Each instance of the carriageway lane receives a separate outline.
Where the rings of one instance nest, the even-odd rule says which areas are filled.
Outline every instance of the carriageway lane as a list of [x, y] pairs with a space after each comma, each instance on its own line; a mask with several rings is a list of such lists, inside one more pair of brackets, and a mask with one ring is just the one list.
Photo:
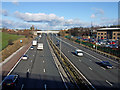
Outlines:
[[[114, 88], [118, 87], [118, 70], [116, 68], [109, 70], [107, 70], [101, 67], [95, 63], [97, 60], [98, 62], [98, 60], [92, 57], [91, 57], [84, 53], [84, 56], [82, 57], [77, 57], [76, 54], [75, 56], [73, 52], [75, 51], [75, 48], [70, 46], [70, 45], [67, 44], [62, 42], [61, 45], [62, 52], [71, 60], [71, 63], [72, 61], [74, 65], [86, 76], [88, 80], [90, 80], [91, 83], [98, 88], [111, 88], [115, 87]], [[55, 44], [58, 39], [54, 36], [52, 37], [51, 35], [51, 38], [54, 42]], [[112, 86], [109, 84], [112, 83]]]
[[[17, 67], [14, 70], [11, 74], [19, 74], [20, 76], [20, 80], [18, 81], [20, 81], [18, 85], [19, 88], [24, 88], [22, 89], [27, 88], [51, 88], [66, 89], [62, 79], [55, 64], [52, 56], [48, 46], [47, 41], [45, 36], [42, 37], [42, 38], [37, 41], [39, 42], [43, 42], [44, 46], [44, 47], [43, 51], [40, 51], [36, 49], [36, 45], [34, 49], [35, 50], [28, 50], [27, 54], [29, 57], [29, 59], [25, 61], [23, 60], [21, 60]], [[26, 73], [29, 72], [29, 74]]]

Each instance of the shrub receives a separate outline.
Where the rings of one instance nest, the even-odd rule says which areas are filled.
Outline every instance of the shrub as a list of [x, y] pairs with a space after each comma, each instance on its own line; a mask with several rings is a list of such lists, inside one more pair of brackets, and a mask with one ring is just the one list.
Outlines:
[[13, 40], [11, 39], [8, 40], [8, 45], [12, 45], [13, 44]]

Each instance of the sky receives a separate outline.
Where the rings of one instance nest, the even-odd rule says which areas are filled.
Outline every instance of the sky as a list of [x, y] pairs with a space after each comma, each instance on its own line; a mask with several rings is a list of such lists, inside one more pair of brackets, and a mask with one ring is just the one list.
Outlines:
[[2, 24], [0, 24], [0, 27], [5, 27], [15, 29], [27, 29], [31, 27], [33, 24], [35, 27], [35, 28], [43, 30], [55, 30], [66, 29], [76, 27], [90, 27], [92, 22], [93, 27], [94, 26], [98, 26], [111, 25], [117, 25], [118, 23], [118, 2], [20, 2], [17, 1], [13, 2], [2, 2], [2, 9], [0, 10], [0, 14], [2, 17]]

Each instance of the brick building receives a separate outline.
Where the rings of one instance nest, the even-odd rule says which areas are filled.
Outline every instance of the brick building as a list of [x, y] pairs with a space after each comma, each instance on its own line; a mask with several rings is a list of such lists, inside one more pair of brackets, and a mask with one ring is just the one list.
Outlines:
[[109, 39], [116, 40], [120, 39], [120, 28], [100, 28], [102, 29], [97, 29], [97, 38], [100, 39]]

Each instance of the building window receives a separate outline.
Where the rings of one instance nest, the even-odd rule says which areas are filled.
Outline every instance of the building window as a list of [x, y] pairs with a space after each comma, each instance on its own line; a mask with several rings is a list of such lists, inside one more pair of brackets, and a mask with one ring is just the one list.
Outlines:
[[106, 38], [106, 36], [103, 37]]
[[103, 34], [106, 35], [106, 33]]
[[103, 36], [100, 37], [103, 38]]
[[117, 39], [120, 39], [118, 36]]
[[100, 34], [103, 35], [103, 33]]
[[116, 33], [113, 34], [116, 35]]
[[100, 33], [97, 34], [100, 35]]
[[98, 40], [100, 37], [101, 36], [98, 36]]
[[116, 34], [119, 35], [120, 35], [120, 33]]
[[114, 39], [116, 38], [114, 37], [113, 37]]

